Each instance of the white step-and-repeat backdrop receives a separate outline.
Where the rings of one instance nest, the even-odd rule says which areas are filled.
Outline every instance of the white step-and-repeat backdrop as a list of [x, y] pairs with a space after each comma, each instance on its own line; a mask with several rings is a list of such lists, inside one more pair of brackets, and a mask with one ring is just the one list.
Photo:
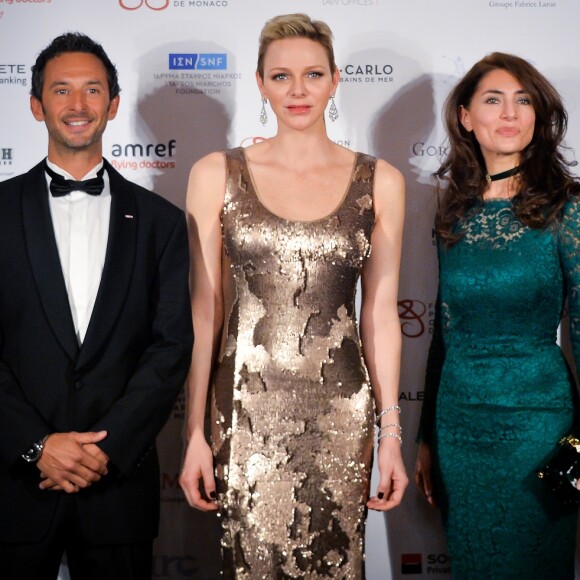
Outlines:
[[[122, 89], [120, 113], [105, 133], [104, 154], [126, 177], [157, 191], [183, 208], [188, 171], [192, 163], [210, 151], [251, 143], [276, 132], [272, 121], [264, 129], [259, 122], [260, 100], [254, 77], [259, 32], [265, 21], [276, 14], [301, 11], [329, 23], [335, 34], [336, 55], [342, 78], [336, 100], [341, 118], [328, 128], [333, 141], [389, 160], [405, 174], [408, 191], [407, 220], [400, 292], [400, 314], [404, 340], [403, 369], [400, 395], [405, 439], [404, 449], [408, 472], [412, 476], [416, 447], [414, 439], [422, 397], [422, 382], [431, 328], [436, 287], [436, 261], [432, 230], [435, 201], [430, 175], [437, 167], [446, 148], [440, 113], [443, 100], [458, 78], [480, 57], [495, 50], [513, 52], [531, 61], [554, 83], [564, 97], [571, 118], [568, 139], [571, 157], [580, 142], [580, 33], [580, 2], [571, 0], [0, 0], [0, 181], [26, 170], [46, 155], [46, 130], [29, 113], [30, 68], [38, 52], [63, 31], [82, 31], [101, 43], [119, 70]], [[162, 526], [155, 550], [154, 579], [219, 578], [219, 527], [215, 517], [189, 510], [177, 485], [185, 404], [182, 396], [159, 442], [162, 464]], [[437, 512], [431, 509], [411, 484], [403, 506], [386, 516], [370, 513], [367, 530], [367, 579], [374, 580], [397, 578], [450, 578], [449, 562]]]

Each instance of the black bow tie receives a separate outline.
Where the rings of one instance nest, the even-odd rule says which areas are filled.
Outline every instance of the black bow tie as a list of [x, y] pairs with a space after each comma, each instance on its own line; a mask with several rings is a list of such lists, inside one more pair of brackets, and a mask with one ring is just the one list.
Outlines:
[[100, 195], [104, 187], [103, 175], [105, 167], [101, 167], [97, 174], [97, 177], [82, 181], [78, 181], [66, 179], [54, 171], [45, 162], [45, 171], [51, 178], [50, 187], [50, 191], [53, 197], [59, 197], [68, 195], [72, 191], [83, 191], [88, 194], [96, 196]]

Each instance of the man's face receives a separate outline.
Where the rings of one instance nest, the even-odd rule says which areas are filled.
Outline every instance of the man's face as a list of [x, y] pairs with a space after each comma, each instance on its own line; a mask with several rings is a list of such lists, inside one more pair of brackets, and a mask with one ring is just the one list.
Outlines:
[[110, 101], [106, 69], [101, 61], [91, 53], [71, 52], [62, 54], [48, 61], [45, 67], [42, 94], [42, 102], [31, 96], [31, 110], [36, 120], [45, 122], [49, 135], [49, 152], [57, 156], [68, 155], [77, 151], [84, 151], [102, 154], [102, 136], [108, 121], [116, 117], [119, 101], [118, 95]]

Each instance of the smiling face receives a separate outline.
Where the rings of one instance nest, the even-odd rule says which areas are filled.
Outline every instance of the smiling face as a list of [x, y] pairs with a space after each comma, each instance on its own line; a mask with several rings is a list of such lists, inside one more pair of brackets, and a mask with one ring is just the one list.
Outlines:
[[258, 85], [263, 97], [269, 100], [272, 109], [278, 120], [279, 127], [284, 126], [295, 129], [306, 129], [313, 126], [324, 126], [324, 112], [330, 98], [335, 93], [339, 79], [339, 71], [332, 72], [327, 52], [321, 44], [308, 38], [296, 37], [273, 41], [268, 47], [264, 60], [264, 80], [257, 74]]
[[110, 100], [106, 69], [100, 60], [94, 55], [80, 52], [67, 52], [48, 61], [45, 68], [42, 95], [42, 102], [31, 96], [31, 110], [36, 120], [45, 122], [49, 136], [49, 158], [58, 163], [59, 159], [81, 151], [93, 154], [99, 159], [102, 153], [102, 136], [108, 121], [116, 116], [119, 100], [118, 96]]
[[508, 166], [512, 167], [518, 164], [522, 152], [532, 140], [534, 133], [535, 113], [528, 94], [517, 79], [505, 70], [495, 69], [484, 76], [479, 83], [467, 107], [460, 106], [460, 120], [466, 131], [473, 132], [480, 146], [488, 171], [494, 172]]

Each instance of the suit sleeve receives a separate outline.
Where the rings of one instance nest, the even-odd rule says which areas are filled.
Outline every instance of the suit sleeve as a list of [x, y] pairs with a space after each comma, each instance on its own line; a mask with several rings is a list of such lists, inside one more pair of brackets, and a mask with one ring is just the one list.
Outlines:
[[176, 399], [183, 386], [190, 365], [193, 336], [188, 284], [189, 257], [185, 216], [180, 212], [180, 217], [164, 250], [159, 261], [152, 296], [152, 317], [151, 342], [142, 355], [128, 383], [123, 396], [116, 401], [107, 414], [92, 426], [91, 430], [108, 430], [108, 436], [99, 445], [121, 472], [128, 473], [153, 448], [156, 437], [167, 420]]
[[[7, 347], [7, 329], [0, 326], [0, 373], [0, 471], [13, 468], [17, 463], [23, 453], [27, 451], [34, 442], [39, 440], [52, 431], [50, 426], [33, 404], [27, 398], [18, 379], [15, 371], [8, 362], [4, 354]], [[20, 265], [24, 262], [25, 257], [15, 249], [15, 242], [10, 246], [10, 228], [6, 227], [6, 219], [11, 219], [15, 222], [19, 214], [7, 211], [7, 207], [14, 208], [14, 203], [5, 201], [14, 199], [15, 194], [19, 193], [22, 186], [23, 175], [1, 183], [0, 194], [3, 200], [2, 211], [3, 217], [1, 243], [4, 252], [8, 252], [12, 258]], [[19, 277], [14, 271], [2, 269], [2, 276], [10, 276], [12, 282]], [[13, 283], [9, 288], [15, 288]], [[3, 278], [2, 283], [7, 283]]]
[[[28, 450], [32, 444], [51, 432], [51, 428], [31, 404], [27, 401], [17, 380], [6, 363], [0, 359], [0, 421], [2, 425], [0, 433], [0, 466], [5, 465], [10, 468], [14, 466], [24, 452]], [[2, 341], [0, 335], [0, 351]]]

